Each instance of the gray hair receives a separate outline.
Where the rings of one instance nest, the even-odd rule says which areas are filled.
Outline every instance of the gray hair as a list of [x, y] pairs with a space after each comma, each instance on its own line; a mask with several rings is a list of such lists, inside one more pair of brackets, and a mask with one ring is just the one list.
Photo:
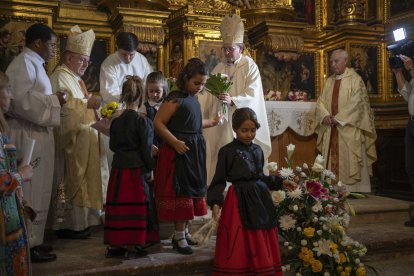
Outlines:
[[348, 60], [349, 54], [348, 56], [348, 52], [342, 49], [337, 49], [333, 51], [331, 55], [338, 53], [341, 57], [347, 60]]

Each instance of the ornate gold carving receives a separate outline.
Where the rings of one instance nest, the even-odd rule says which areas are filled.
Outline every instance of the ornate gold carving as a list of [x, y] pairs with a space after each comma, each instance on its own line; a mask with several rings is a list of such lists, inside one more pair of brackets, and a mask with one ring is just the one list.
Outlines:
[[365, 0], [342, 0], [337, 2], [337, 6], [335, 8], [336, 21], [339, 23], [352, 23], [363, 22], [365, 18]]
[[128, 24], [124, 24], [124, 31], [133, 33], [138, 36], [139, 41], [149, 43], [153, 43], [157, 45], [159, 45], [163, 44], [165, 39], [165, 35], [164, 31], [162, 27], [148, 27], [136, 26]]
[[264, 36], [263, 43], [264, 47], [268, 50], [270, 51], [277, 52], [281, 51], [298, 52], [302, 52], [304, 46], [304, 42], [302, 38], [298, 36], [280, 35], [269, 35], [265, 37]]
[[203, 8], [207, 9], [222, 10], [231, 10], [232, 8], [232, 6], [230, 4], [223, 0], [207, 0], [209, 1], [203, 0], [190, 0], [190, 3], [194, 5], [197, 9]]

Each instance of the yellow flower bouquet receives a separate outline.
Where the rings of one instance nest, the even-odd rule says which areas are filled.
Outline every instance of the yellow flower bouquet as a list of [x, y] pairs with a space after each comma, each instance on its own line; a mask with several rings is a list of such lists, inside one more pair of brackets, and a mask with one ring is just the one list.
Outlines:
[[295, 149], [295, 145], [289, 145], [287, 148], [288, 156], [286, 160], [289, 168], [281, 168], [277, 173], [284, 179], [299, 181], [297, 188], [291, 191], [285, 189], [270, 192], [279, 216], [279, 233], [283, 239], [283, 243], [289, 253], [287, 263], [282, 266], [282, 271], [294, 271], [296, 275], [356, 275], [361, 276], [366, 275], [366, 268], [370, 268], [375, 273], [375, 269], [363, 263], [361, 259], [368, 251], [365, 246], [349, 237], [346, 230], [351, 216], [354, 212], [347, 201], [348, 193], [345, 186], [338, 181], [333, 173], [324, 167], [324, 158], [320, 154], [316, 158], [313, 165], [304, 164], [293, 168], [292, 156]]
[[113, 101], [102, 107], [100, 111], [101, 119], [95, 123], [90, 126], [107, 136], [109, 136], [109, 132], [112, 119], [116, 116], [116, 112], [120, 110], [120, 104], [116, 102]]

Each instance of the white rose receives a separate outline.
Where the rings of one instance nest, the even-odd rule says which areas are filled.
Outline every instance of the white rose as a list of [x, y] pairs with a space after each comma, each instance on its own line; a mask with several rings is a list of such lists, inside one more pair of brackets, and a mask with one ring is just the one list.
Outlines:
[[317, 163], [316, 160], [312, 167], [312, 171], [319, 173], [323, 171], [324, 169], [324, 167], [319, 163]]
[[304, 163], [302, 167], [305, 169], [308, 169], [308, 167], [307, 163]]
[[303, 169], [299, 166], [297, 166], [296, 169], [296, 171], [301, 172], [302, 170]]
[[301, 227], [297, 227], [297, 231], [300, 232], [302, 231], [302, 228]]
[[288, 246], [289, 244], [289, 242], [284, 242], [284, 246]]
[[294, 212], [298, 211], [298, 206], [296, 205], [293, 206], [293, 211], [296, 211]]
[[294, 248], [292, 246], [288, 246], [288, 250], [292, 250]]
[[305, 240], [301, 240], [301, 244], [302, 246], [306, 246], [307, 245], [307, 241]]
[[306, 178], [307, 177], [306, 173], [302, 172], [300, 173], [301, 177]]
[[278, 167], [278, 166], [277, 162], [269, 162], [266, 167], [270, 172], [275, 173], [277, 171]]
[[272, 199], [274, 203], [278, 204], [283, 201], [286, 197], [286, 195], [285, 191], [280, 190], [278, 191], [273, 191], [271, 194]]
[[315, 160], [315, 163], [322, 164], [323, 164], [323, 163], [325, 160], [323, 156], [319, 154], [318, 155]]
[[316, 231], [318, 235], [322, 235], [323, 231], [322, 230], [318, 230]]

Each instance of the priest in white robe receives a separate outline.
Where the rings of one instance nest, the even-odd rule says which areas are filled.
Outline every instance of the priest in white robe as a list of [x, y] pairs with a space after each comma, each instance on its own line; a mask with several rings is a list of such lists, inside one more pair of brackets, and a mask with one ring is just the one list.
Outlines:
[[[126, 76], [131, 75], [139, 76], [144, 82], [148, 74], [152, 72], [152, 68], [145, 57], [137, 51], [139, 42], [137, 37], [135, 34], [128, 32], [122, 32], [116, 36], [116, 41], [117, 51], [106, 58], [102, 64], [100, 70], [100, 92], [103, 102], [107, 104], [112, 101], [119, 102], [119, 97], [121, 93], [123, 83], [125, 82]], [[112, 151], [109, 148], [109, 137], [104, 136], [102, 140], [105, 146], [109, 169], [111, 167], [113, 155]]]
[[204, 118], [214, 118], [218, 113], [222, 103], [228, 104], [228, 114], [225, 116], [223, 124], [219, 125], [214, 128], [203, 129], [203, 134], [206, 141], [206, 147], [207, 183], [210, 184], [215, 172], [219, 149], [234, 139], [235, 135], [232, 129], [231, 121], [232, 115], [235, 109], [244, 107], [248, 107], [255, 111], [259, 122], [261, 126], [257, 131], [254, 143], [258, 144], [263, 149], [265, 160], [267, 160], [271, 153], [271, 141], [264, 99], [262, 83], [260, 73], [256, 64], [250, 57], [242, 54], [244, 47], [243, 41], [244, 33], [244, 26], [242, 21], [239, 16], [233, 14], [223, 18], [220, 28], [223, 44], [224, 60], [215, 67], [212, 74], [220, 73], [227, 75], [233, 83], [228, 93], [223, 94], [216, 98], [205, 90], [198, 98]]
[[100, 73], [100, 93], [105, 103], [108, 103], [114, 101], [119, 103], [119, 97], [121, 93], [123, 84], [127, 75], [134, 75], [138, 76], [145, 81], [147, 75], [153, 71], [145, 56], [137, 52], [138, 43], [138, 39], [135, 34], [128, 32], [123, 32], [117, 35], [116, 40], [117, 51], [106, 58], [101, 66]]
[[316, 111], [316, 118], [319, 124], [315, 132], [318, 134], [317, 147], [325, 159], [326, 166], [336, 174], [338, 180], [347, 185], [350, 192], [371, 192], [370, 177], [372, 174], [372, 165], [377, 159], [375, 146], [376, 134], [373, 111], [371, 109], [366, 88], [362, 79], [352, 68], [347, 68], [348, 53], [342, 49], [338, 49], [333, 52], [330, 58], [331, 70], [335, 73], [326, 80], [322, 94], [318, 97]]
[[[90, 126], [97, 121], [97, 110], [100, 106], [100, 97], [89, 94], [81, 77], [85, 73], [90, 61], [90, 55], [95, 38], [93, 30], [82, 32], [79, 27], [75, 25], [70, 32], [65, 51], [62, 57], [62, 64], [57, 67], [51, 76], [51, 81], [53, 89], [67, 90], [67, 101], [62, 109], [61, 126], [56, 130], [57, 144], [57, 152], [59, 161], [63, 161], [63, 172], [58, 170], [56, 174], [61, 176], [61, 182], [54, 184], [63, 186], [66, 202], [66, 207], [63, 215], [59, 220], [55, 220], [53, 227], [57, 231], [58, 238], [81, 239], [87, 238], [90, 234], [88, 227], [101, 224], [100, 211], [103, 207], [102, 184], [106, 185], [108, 181], [108, 171], [104, 149], [99, 139], [99, 133]], [[54, 210], [58, 212], [62, 210]]]
[[17, 148], [19, 157], [23, 157], [20, 152], [27, 138], [34, 139], [35, 144], [31, 159], [39, 157], [41, 161], [31, 181], [23, 184], [23, 197], [27, 204], [37, 215], [28, 227], [29, 244], [31, 248], [31, 256], [32, 262], [44, 262], [56, 260], [56, 255], [42, 251], [39, 246], [43, 243], [44, 234], [52, 191], [54, 160], [55, 149], [54, 144], [53, 127], [59, 126], [61, 106], [64, 102], [64, 94], [52, 89], [49, 78], [44, 68], [44, 63], [55, 55], [57, 38], [55, 34], [48, 26], [41, 24], [34, 24], [26, 30], [26, 47], [8, 66], [6, 73], [9, 78], [13, 97], [9, 122], [11, 139]]

